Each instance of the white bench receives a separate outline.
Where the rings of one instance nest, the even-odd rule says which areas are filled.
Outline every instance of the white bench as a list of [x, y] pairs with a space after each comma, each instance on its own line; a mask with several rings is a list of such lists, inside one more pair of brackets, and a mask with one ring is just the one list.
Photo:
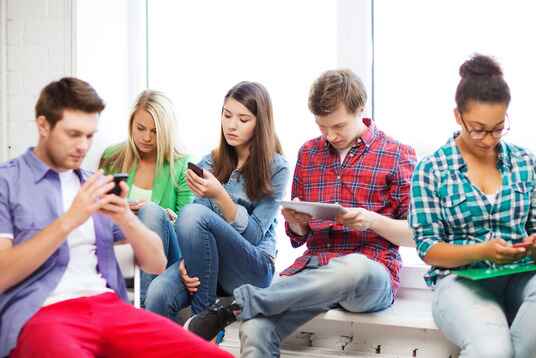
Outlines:
[[[425, 286], [422, 278], [426, 268], [409, 267], [401, 270], [401, 286], [397, 300], [389, 309], [374, 313], [352, 313], [339, 309], [333, 309], [320, 315], [300, 328], [282, 343], [281, 357], [331, 357], [335, 356], [354, 357], [418, 357], [441, 358], [457, 357], [459, 350], [443, 336], [435, 324], [431, 312], [432, 291]], [[221, 346], [238, 357], [240, 345], [238, 334], [239, 325], [235, 323], [226, 329], [226, 334]]]
[[[425, 267], [403, 267], [401, 271], [401, 285], [396, 302], [388, 309], [373, 313], [352, 313], [339, 309], [333, 309], [318, 316], [301, 327], [282, 343], [281, 357], [331, 357], [335, 356], [354, 357], [418, 357], [441, 358], [457, 357], [459, 350], [444, 337], [435, 324], [431, 312], [432, 291], [425, 286], [423, 279]], [[134, 279], [134, 291], [129, 293], [130, 300], [139, 308], [139, 268], [135, 265], [133, 252], [130, 245], [116, 245], [114, 249], [124, 277]], [[235, 323], [226, 329], [226, 334], [221, 346], [238, 357], [240, 348], [238, 333], [239, 325]]]

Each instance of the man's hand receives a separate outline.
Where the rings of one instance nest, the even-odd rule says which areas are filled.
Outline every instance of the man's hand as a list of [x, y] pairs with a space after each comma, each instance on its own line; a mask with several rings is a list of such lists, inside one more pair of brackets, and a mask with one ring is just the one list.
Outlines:
[[187, 272], [184, 262], [184, 260], [181, 260], [178, 267], [181, 280], [183, 282], [187, 289], [190, 294], [194, 294], [198, 289], [200, 285], [200, 280], [196, 277], [190, 277]]
[[135, 217], [130, 208], [126, 198], [128, 194], [128, 188], [127, 184], [123, 181], [119, 182], [121, 190], [121, 195], [119, 196], [112, 194], [107, 194], [103, 199], [103, 205], [101, 206], [99, 211], [105, 215], [111, 218], [111, 220], [120, 226], [127, 223], [127, 222]]
[[527, 250], [524, 248], [514, 248], [510, 246], [503, 240], [498, 238], [495, 238], [488, 241], [482, 245], [483, 253], [483, 258], [489, 260], [498, 264], [508, 264], [516, 261], [521, 259], [527, 255]]
[[[289, 225], [292, 231], [299, 235], [303, 236], [307, 233], [309, 229], [308, 224], [312, 218], [310, 214], [301, 213], [292, 209], [286, 208], [282, 208], [281, 212], [286, 221]], [[294, 198], [293, 201], [300, 201], [300, 198]]]
[[81, 187], [78, 193], [75, 197], [70, 207], [65, 214], [65, 216], [72, 225], [71, 230], [81, 225], [93, 214], [109, 203], [113, 199], [113, 195], [106, 195], [106, 193], [114, 187], [113, 178], [111, 175], [104, 177], [100, 171], [91, 176]]
[[364, 231], [370, 229], [374, 229], [379, 215], [375, 212], [370, 211], [363, 208], [345, 208], [345, 213], [337, 215], [336, 222], [343, 225], [359, 231]]
[[140, 200], [142, 201], [130, 202], [128, 204], [131, 211], [136, 212], [142, 208], [147, 202], [147, 200]]
[[174, 211], [168, 208], [166, 208], [166, 212], [169, 220], [171, 221], [169, 222], [175, 223], [176, 220], [178, 216]]

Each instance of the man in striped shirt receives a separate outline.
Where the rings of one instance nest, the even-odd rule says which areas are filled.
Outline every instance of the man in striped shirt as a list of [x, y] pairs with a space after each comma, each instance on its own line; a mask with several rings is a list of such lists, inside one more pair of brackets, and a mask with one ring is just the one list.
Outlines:
[[299, 151], [292, 187], [292, 197], [296, 200], [341, 204], [346, 210], [333, 220], [316, 220], [305, 214], [283, 208], [287, 233], [294, 248], [306, 244], [308, 249], [293, 265], [280, 274], [286, 277], [275, 282], [268, 288], [262, 289], [247, 285], [237, 288], [232, 298], [219, 300], [210, 310], [195, 317], [189, 324], [189, 329], [206, 338], [211, 338], [225, 325], [237, 319], [244, 321], [241, 327], [242, 355], [260, 357], [276, 355], [279, 351], [279, 341], [316, 315], [333, 307], [341, 307], [352, 312], [370, 312], [385, 309], [393, 303], [399, 284], [400, 258], [397, 247], [403, 242], [411, 242], [411, 235], [406, 219], [409, 200], [410, 179], [416, 162], [415, 151], [410, 147], [402, 144], [387, 136], [377, 128], [372, 120], [361, 116], [368, 96], [360, 79], [348, 69], [325, 72], [312, 86], [309, 98], [309, 107], [315, 118], [322, 135], [305, 143]]

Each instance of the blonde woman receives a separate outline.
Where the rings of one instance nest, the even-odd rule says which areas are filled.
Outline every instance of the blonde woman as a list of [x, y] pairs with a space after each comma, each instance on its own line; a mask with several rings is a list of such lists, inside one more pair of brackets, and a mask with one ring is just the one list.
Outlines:
[[[186, 183], [185, 174], [187, 167], [187, 157], [176, 149], [176, 131], [174, 110], [171, 101], [161, 92], [150, 90], [146, 90], [141, 93], [136, 101], [128, 122], [128, 141], [114, 145], [106, 149], [101, 158], [99, 166], [107, 174], [122, 172], [128, 173], [129, 201], [130, 208], [135, 212], [143, 223], [161, 237], [168, 262], [168, 266], [178, 261], [181, 255], [175, 231], [172, 224], [182, 208], [193, 200], [193, 195]], [[141, 272], [141, 301], [144, 306], [146, 288], [155, 276]]]

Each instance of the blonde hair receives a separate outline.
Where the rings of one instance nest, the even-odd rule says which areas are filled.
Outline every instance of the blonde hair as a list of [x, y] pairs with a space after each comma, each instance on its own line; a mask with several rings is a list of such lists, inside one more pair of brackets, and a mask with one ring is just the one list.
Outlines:
[[177, 184], [177, 179], [175, 176], [174, 161], [184, 155], [177, 149], [176, 132], [176, 118], [171, 100], [161, 92], [152, 90], [144, 90], [138, 97], [131, 112], [128, 124], [128, 138], [127, 142], [120, 146], [119, 150], [113, 154], [108, 158], [101, 161], [100, 167], [109, 168], [123, 172], [130, 172], [133, 166], [142, 159], [132, 137], [133, 121], [136, 113], [141, 110], [145, 111], [151, 116], [154, 121], [156, 130], [156, 171], [160, 170], [166, 162], [168, 162], [173, 183]]

